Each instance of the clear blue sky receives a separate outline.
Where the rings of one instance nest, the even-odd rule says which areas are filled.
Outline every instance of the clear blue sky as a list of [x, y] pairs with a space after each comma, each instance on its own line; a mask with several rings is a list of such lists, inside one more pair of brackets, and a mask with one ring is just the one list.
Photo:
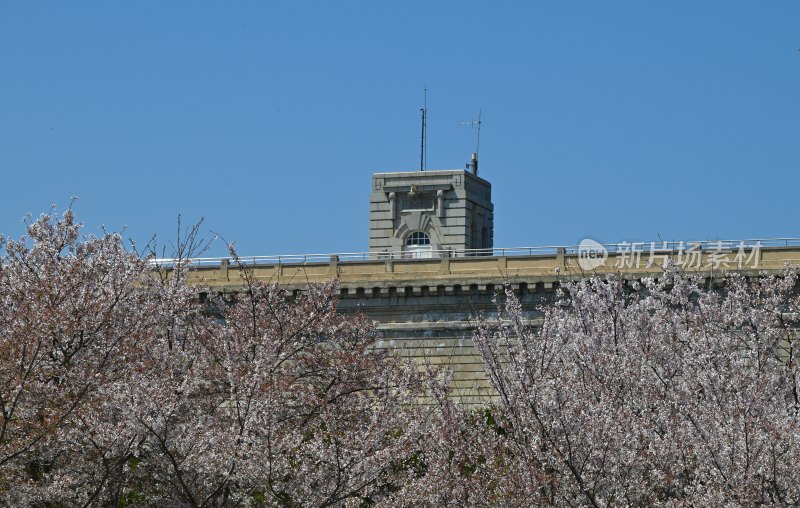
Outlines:
[[[429, 169], [462, 168], [474, 148], [475, 132], [459, 125], [482, 109], [481, 175], [493, 183], [496, 246], [575, 244], [587, 236], [604, 242], [800, 236], [798, 205], [800, 175], [800, 2], [795, 1], [377, 2], [194, 2], [31, 2], [0, 0], [0, 233], [19, 237], [25, 213], [45, 213], [54, 202], [62, 209], [77, 194], [77, 215], [92, 233], [102, 224], [143, 242], [155, 233], [162, 242], [173, 239], [178, 213], [188, 222], [205, 216], [205, 231], [219, 232], [245, 255], [367, 250], [369, 177], [376, 171], [415, 170], [419, 164], [419, 113], [424, 85], [429, 89]], [[221, 243], [210, 253], [225, 254]]]

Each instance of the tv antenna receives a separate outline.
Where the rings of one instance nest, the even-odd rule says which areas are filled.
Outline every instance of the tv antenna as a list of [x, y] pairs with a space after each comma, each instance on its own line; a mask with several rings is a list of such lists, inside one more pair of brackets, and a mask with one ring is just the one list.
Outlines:
[[420, 109], [421, 113], [421, 135], [420, 158], [420, 171], [425, 171], [426, 167], [426, 161], [427, 157], [426, 148], [426, 127], [427, 105], [427, 89], [425, 86], [424, 91], [424, 99], [423, 108]]
[[476, 149], [475, 153], [477, 157], [479, 153], [480, 137], [480, 133], [482, 122], [481, 118], [482, 114], [482, 109], [479, 109], [479, 114], [476, 120], [474, 117], [471, 121], [463, 122], [459, 125], [472, 128], [477, 128], [477, 136]]

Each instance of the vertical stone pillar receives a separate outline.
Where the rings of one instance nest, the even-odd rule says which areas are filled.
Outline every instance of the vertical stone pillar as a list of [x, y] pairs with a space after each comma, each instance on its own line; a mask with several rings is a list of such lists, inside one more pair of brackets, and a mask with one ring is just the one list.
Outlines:
[[390, 219], [393, 220], [396, 218], [396, 196], [395, 192], [390, 192], [388, 196], [389, 201], [390, 215]]

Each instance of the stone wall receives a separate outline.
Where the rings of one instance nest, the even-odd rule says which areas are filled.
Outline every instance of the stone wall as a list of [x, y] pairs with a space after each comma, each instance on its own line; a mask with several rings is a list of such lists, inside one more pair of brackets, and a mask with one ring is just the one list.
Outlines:
[[[456, 394], [468, 403], [488, 394], [488, 384], [472, 343], [476, 315], [491, 316], [496, 312], [495, 296], [507, 285], [519, 295], [527, 319], [533, 326], [542, 321], [541, 306], [553, 302], [559, 284], [589, 276], [578, 265], [577, 255], [557, 249], [552, 254], [490, 257], [358, 261], [342, 262], [335, 255], [326, 262], [261, 264], [246, 267], [258, 281], [279, 284], [291, 292], [301, 292], [311, 283], [325, 282], [335, 278], [339, 280], [340, 311], [351, 313], [363, 313], [373, 320], [383, 336], [381, 346], [452, 367], [455, 373]], [[205, 291], [236, 292], [242, 283], [242, 268], [225, 259], [215, 266], [199, 266], [190, 273], [190, 281]], [[757, 252], [747, 251], [747, 257], [758, 265], [735, 270], [749, 276], [780, 273], [786, 264], [800, 265], [800, 247], [768, 247]], [[610, 275], [630, 281], [661, 274], [659, 266], [642, 266], [620, 269], [630, 260], [626, 253], [612, 253], [595, 272], [602, 276]], [[696, 265], [686, 266], [687, 271], [702, 276], [714, 284], [723, 271], [708, 269], [715, 251], [702, 251]]]
[[391, 253], [396, 256], [406, 250], [406, 241], [409, 234], [416, 231], [424, 232], [431, 238], [431, 251], [477, 249], [491, 249], [493, 242], [493, 206], [491, 202], [491, 185], [485, 180], [464, 170], [426, 171], [373, 174], [370, 207], [369, 251], [379, 253]]

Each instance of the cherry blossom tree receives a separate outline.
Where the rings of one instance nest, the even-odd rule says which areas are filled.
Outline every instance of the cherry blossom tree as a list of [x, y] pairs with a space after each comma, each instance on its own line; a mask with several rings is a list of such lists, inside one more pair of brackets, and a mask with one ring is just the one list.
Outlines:
[[[89, 499], [97, 488], [102, 490], [104, 482], [89, 484], [86, 474], [73, 475], [73, 471], [104, 456], [105, 451], [86, 447], [86, 428], [92, 428], [99, 409], [108, 401], [108, 389], [122, 380], [130, 367], [125, 353], [136, 340], [160, 329], [163, 320], [158, 297], [153, 297], [154, 280], [146, 262], [124, 248], [121, 237], [115, 233], [82, 239], [72, 211], [68, 209], [60, 219], [53, 213], [42, 216], [27, 226], [27, 239], [3, 241], [5, 254], [0, 265], [0, 447], [0, 490], [18, 505], [46, 490], [56, 491], [82, 485], [82, 491]], [[44, 481], [55, 476], [59, 481]]]
[[180, 255], [169, 267], [157, 267], [124, 248], [119, 235], [83, 238], [70, 210], [60, 218], [53, 214], [42, 216], [28, 227], [28, 239], [5, 242], [6, 255], [0, 264], [0, 383], [1, 424], [0, 431], [0, 498], [4, 504], [19, 506], [366, 506], [387, 499], [417, 474], [412, 464], [430, 421], [427, 406], [418, 404], [425, 380], [414, 364], [374, 347], [377, 336], [365, 317], [346, 317], [336, 312], [335, 282], [291, 295], [278, 286], [260, 283], [248, 270], [242, 290], [200, 306], [186, 279], [194, 232], [181, 244]]
[[[219, 302], [222, 319], [206, 321], [204, 330], [196, 335], [189, 346], [163, 358], [174, 390], [164, 390], [165, 379], [139, 384], [133, 411], [151, 446], [138, 468], [148, 469], [153, 478], [141, 484], [153, 489], [147, 497], [194, 506], [253, 504], [273, 506], [335, 506], [375, 502], [390, 495], [409, 473], [401, 462], [416, 451], [425, 427], [424, 406], [415, 405], [424, 384], [414, 365], [373, 347], [376, 338], [366, 317], [345, 317], [335, 312], [334, 284], [310, 287], [308, 292], [292, 298], [279, 287], [248, 280], [244, 288], [229, 303]], [[172, 484], [164, 489], [164, 479]]]
[[441, 406], [447, 432], [440, 440], [440, 452], [429, 459], [440, 468], [466, 464], [470, 467], [450, 477], [449, 485], [434, 477], [424, 491], [429, 505], [466, 505], [641, 506], [796, 505], [800, 500], [800, 443], [797, 352], [793, 334], [798, 305], [796, 272], [788, 270], [779, 276], [750, 279], [736, 275], [709, 283], [669, 269], [661, 277], [637, 282], [596, 278], [566, 284], [559, 303], [544, 309], [544, 322], [540, 330], [532, 330], [523, 322], [519, 300], [508, 290], [500, 322], [481, 321], [474, 341], [498, 396], [493, 407], [484, 410], [490, 415], [477, 429], [466, 410], [455, 411], [444, 398]]

